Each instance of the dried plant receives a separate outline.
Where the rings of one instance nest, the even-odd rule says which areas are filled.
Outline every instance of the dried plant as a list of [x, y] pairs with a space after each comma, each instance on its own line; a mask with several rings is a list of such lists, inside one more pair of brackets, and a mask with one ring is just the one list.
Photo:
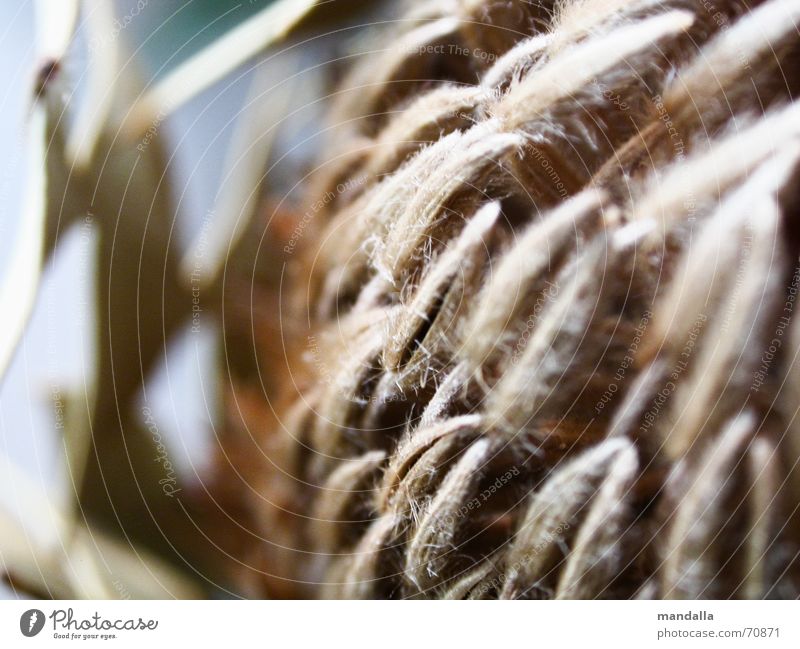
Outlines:
[[[793, 101], [797, 86], [798, 4], [781, 0], [718, 3], [714, 13], [690, 2], [578, 0], [564, 3], [483, 2], [415, 3], [396, 43], [345, 78], [330, 114], [329, 143], [307, 183], [309, 204], [328, 191], [335, 195], [305, 229], [304, 252], [289, 259], [293, 297], [286, 300], [287, 377], [280, 398], [303, 417], [278, 414], [266, 435], [277, 447], [301, 446], [305, 460], [279, 470], [258, 463], [254, 471], [305, 485], [287, 505], [293, 518], [265, 516], [261, 532], [288, 527], [297, 550], [315, 556], [280, 574], [295, 583], [293, 596], [510, 598], [795, 597], [800, 593], [795, 380], [794, 309], [798, 263], [796, 224], [800, 113]], [[320, 343], [312, 361], [302, 351], [309, 336]], [[261, 564], [268, 573], [274, 561], [268, 549]], [[355, 182], [355, 192], [334, 189]]]

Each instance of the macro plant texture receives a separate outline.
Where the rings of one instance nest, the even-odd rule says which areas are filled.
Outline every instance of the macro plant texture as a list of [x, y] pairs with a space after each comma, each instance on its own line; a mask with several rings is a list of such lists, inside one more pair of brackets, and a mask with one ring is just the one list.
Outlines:
[[[27, 128], [31, 156], [24, 227], [1, 285], [0, 370], [5, 371], [34, 304], [41, 269], [69, 227], [96, 231], [86, 253], [93, 260], [95, 357], [79, 394], [53, 394], [69, 477], [66, 502], [54, 510], [58, 533], [49, 544], [35, 545], [19, 521], [0, 512], [0, 569], [15, 589], [55, 597], [201, 597], [529, 599], [795, 599], [800, 594], [800, 321], [795, 315], [800, 287], [800, 2], [793, 0], [409, 0], [403, 2], [273, 1], [152, 82], [142, 82], [126, 34], [152, 2], [115, 17], [111, 2], [42, 2], [40, 57]], [[243, 110], [237, 113], [219, 189], [189, 245], [174, 234], [186, 188], [177, 185], [164, 124], [245, 68], [252, 72]], [[222, 405], [208, 426], [212, 457], [193, 482], [182, 476], [157, 414], [139, 394], [180, 331], [211, 331], [217, 361], [203, 383]], [[89, 24], [86, 96], [77, 107], [62, 79], [81, 20]]]

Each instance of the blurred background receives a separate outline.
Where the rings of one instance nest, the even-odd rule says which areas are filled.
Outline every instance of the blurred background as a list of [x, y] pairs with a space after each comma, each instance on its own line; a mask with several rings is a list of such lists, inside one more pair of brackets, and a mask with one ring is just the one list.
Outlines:
[[[233, 240], [230, 232], [204, 231], [218, 215], [220, 201], [236, 204], [244, 222], [260, 208], [266, 184], [287, 211], [296, 203], [297, 183], [320, 139], [321, 99], [335, 80], [358, 30], [323, 36], [348, 14], [340, 8], [322, 30], [312, 25], [285, 42], [246, 61], [166, 115], [159, 113], [138, 141], [144, 148], [159, 146], [166, 156], [167, 188], [174, 211], [169, 238], [179, 257], [201, 242], [221, 251]], [[70, 442], [62, 432], [67, 408], [90, 410], [98, 357], [96, 283], [105, 278], [97, 270], [98, 227], [76, 225], [61, 230], [51, 255], [46, 257], [32, 315], [0, 386], [0, 507], [29, 548], [62, 544], [59, 512], [71, 510], [79, 487], [69, 470]], [[58, 72], [60, 100], [70, 108], [64, 119], [75, 122], [73, 106], [93, 99], [89, 70], [93, 55], [103, 56], [108, 46], [120, 47], [120, 61], [134, 66], [145, 90], [157, 84], [213, 43], [272, 4], [267, 0], [158, 0], [116, 0], [113, 4], [114, 22], [99, 31], [86, 17], [105, 0], [83, 2], [72, 42]], [[193, 332], [193, 320], [182, 320], [165, 353], [158, 354], [137, 399], [138, 425], [165, 440], [180, 489], [189, 492], [207, 479], [217, 443], [223, 398], [231, 372], [217, 316], [211, 312]], [[36, 70], [43, 65], [37, 49], [37, 2], [0, 3], [0, 67], [4, 90], [0, 107], [0, 138], [4, 153], [0, 165], [0, 277], [6, 277], [25, 219], [26, 165], [32, 156], [27, 136]], [[270, 141], [256, 157], [242, 153], [242, 139], [248, 138], [247, 122], [270, 134]], [[0, 597], [25, 597], [26, 591], [0, 580]], [[257, 164], [262, 154], [264, 174], [239, 173], [237, 163]], [[13, 571], [7, 551], [0, 547], [0, 569]], [[253, 87], [278, 89], [254, 94]], [[254, 237], [264, 236], [264, 229], [254, 228]], [[358, 13], [369, 13], [370, 7], [360, 7]], [[220, 586], [219, 595], [232, 595]]]
[[[53, 413], [52, 390], [80, 389], [84, 367], [91, 363], [91, 340], [86, 323], [92, 320], [92, 279], [81, 260], [87, 255], [78, 230], [71, 231], [47, 264], [33, 317], [0, 389], [0, 451], [5, 459], [37, 483], [58, 503], [69, 496], [58, 487], [66, 481], [62, 444]], [[214, 376], [213, 332], [204, 327], [201, 339], [181, 335], [152, 378], [150, 405], [170, 446], [173, 460], [184, 479], [198, 480], [207, 468], [210, 439], [217, 403]], [[187, 106], [166, 123], [160, 136], [168, 140], [175, 153], [174, 177], [184, 196], [179, 214], [178, 236], [187, 244], [201, 221], [199, 217], [211, 209], [231, 128], [231, 117], [241, 110], [251, 71], [225, 84], [224, 92], [215, 91], [212, 103], [204, 96]], [[23, 196], [26, 150], [24, 132], [35, 60], [35, 6], [29, 2], [0, 4], [0, 24], [5, 25], [0, 42], [0, 67], [5, 90], [0, 107], [0, 139], [4, 144], [0, 198], [0, 263], [7, 263], [18, 232]], [[226, 0], [167, 1], [151, 2], [137, 13], [139, 0], [117, 2], [116, 14], [131, 17], [123, 36], [129, 40], [146, 77], [158, 78], [267, 3], [243, 3]], [[19, 512], [32, 534], [47, 533], [46, 511]], [[9, 509], [16, 510], [24, 500], [4, 484], [0, 494]], [[0, 581], [0, 594], [6, 597], [15, 595]], [[3, 481], [13, 481], [14, 472], [2, 469]], [[74, 79], [80, 77], [80, 69], [70, 69]]]

